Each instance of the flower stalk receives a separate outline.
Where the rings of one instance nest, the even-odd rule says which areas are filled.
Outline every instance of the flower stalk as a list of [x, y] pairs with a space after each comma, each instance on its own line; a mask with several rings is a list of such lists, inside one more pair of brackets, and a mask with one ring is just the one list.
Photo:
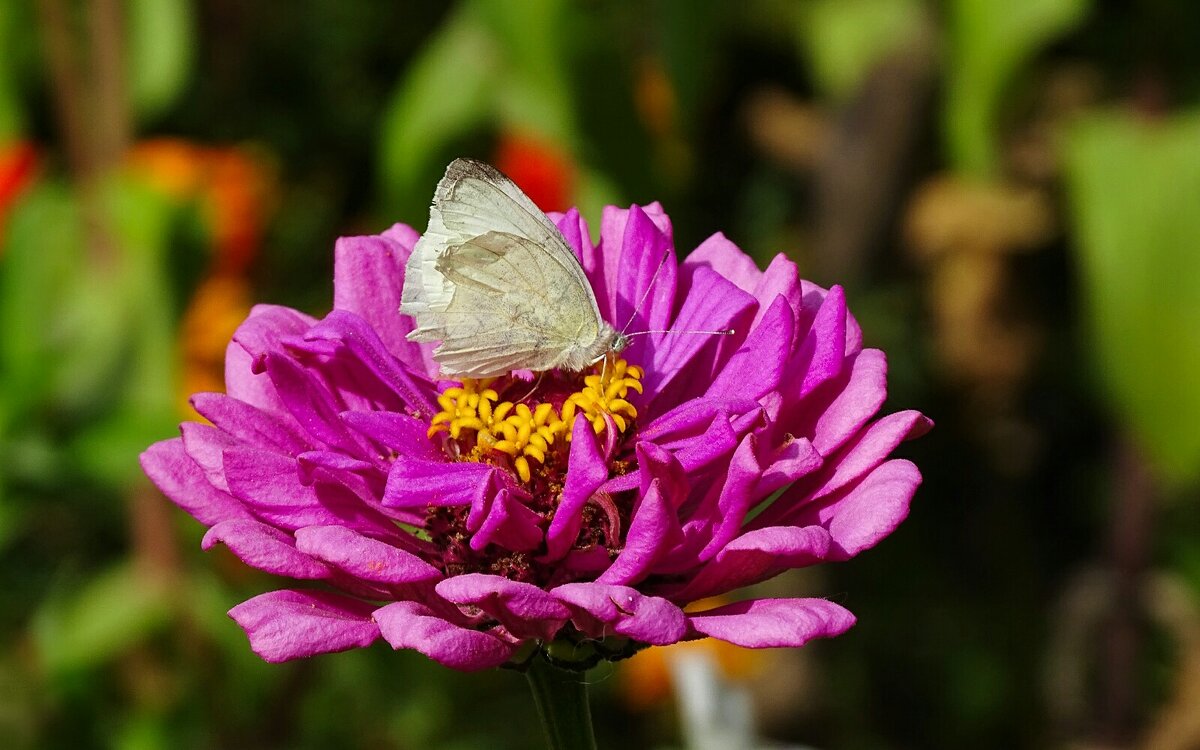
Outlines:
[[552, 664], [539, 654], [529, 661], [525, 674], [531, 687], [549, 750], [595, 750], [596, 746], [589, 705], [584, 672], [566, 670]]

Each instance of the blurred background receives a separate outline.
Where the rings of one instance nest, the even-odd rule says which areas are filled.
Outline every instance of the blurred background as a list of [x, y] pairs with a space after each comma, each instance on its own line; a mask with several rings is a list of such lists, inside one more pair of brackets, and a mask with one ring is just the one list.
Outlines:
[[843, 283], [869, 343], [890, 353], [891, 408], [921, 408], [939, 426], [905, 451], [927, 476], [907, 522], [877, 548], [851, 561], [779, 577], [759, 594], [835, 596], [861, 618], [848, 635], [793, 651], [750, 652], [709, 643], [652, 651], [590, 673], [601, 747], [684, 748], [688, 709], [679, 705], [681, 665], [699, 658], [731, 693], [748, 698], [762, 746], [841, 748], [1200, 748], [1200, 44], [1200, 4], [1179, 0], [745, 0], [376, 2], [337, 0], [5, 0], [0, 3], [0, 745], [7, 748], [536, 748], [539, 730], [523, 679], [507, 671], [465, 676], [384, 646], [279, 666], [260, 663], [225, 610], [281, 583], [244, 567], [222, 549], [200, 553], [201, 526], [172, 507], [140, 475], [135, 456], [189, 417], [186, 394], [219, 388], [224, 344], [253, 301], [287, 304], [320, 316], [330, 306], [333, 239], [405, 222], [424, 229], [432, 188], [450, 159], [465, 154], [497, 163], [547, 211], [579, 204], [596, 229], [601, 205], [660, 200], [673, 220], [680, 253], [722, 230], [762, 263], [783, 250], [818, 284]]

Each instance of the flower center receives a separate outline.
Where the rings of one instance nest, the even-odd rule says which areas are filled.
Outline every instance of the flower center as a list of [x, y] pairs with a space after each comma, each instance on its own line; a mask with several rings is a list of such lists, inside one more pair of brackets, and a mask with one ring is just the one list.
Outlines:
[[[452, 460], [489, 463], [506, 469], [525, 491], [520, 501], [541, 518], [538, 524], [544, 533], [558, 509], [566, 482], [573, 425], [580, 416], [587, 420], [608, 456], [609, 474], [629, 472], [632, 462], [620, 449], [621, 438], [633, 432], [638, 412], [629, 399], [631, 391], [642, 393], [643, 370], [610, 353], [604, 360], [583, 373], [552, 371], [540, 373], [534, 383], [507, 376], [483, 380], [465, 379], [460, 384], [446, 389], [437, 399], [441, 410], [433, 417], [428, 432], [431, 437], [439, 436], [444, 450]], [[490, 544], [481, 550], [472, 546], [468, 506], [431, 506], [427, 512], [425, 532], [439, 550], [441, 567], [450, 575], [480, 571], [543, 585], [558, 577], [579, 575], [539, 560], [546, 547], [520, 552]], [[631, 493], [610, 494], [597, 491], [581, 511], [581, 524], [572, 549], [595, 555], [606, 562], [623, 547], [623, 530], [632, 507]]]
[[611, 356], [593, 367], [590, 373], [542, 372], [532, 387], [526, 382], [509, 376], [478, 380], [465, 378], [460, 385], [446, 389], [437, 399], [441, 410], [431, 420], [429, 436], [446, 433], [446, 449], [455, 459], [498, 464], [510, 468], [522, 483], [532, 487], [539, 480], [565, 472], [572, 427], [578, 414], [584, 414], [598, 437], [611, 430], [617, 438], [630, 430], [638, 412], [628, 398], [630, 391], [642, 392], [643, 369]]

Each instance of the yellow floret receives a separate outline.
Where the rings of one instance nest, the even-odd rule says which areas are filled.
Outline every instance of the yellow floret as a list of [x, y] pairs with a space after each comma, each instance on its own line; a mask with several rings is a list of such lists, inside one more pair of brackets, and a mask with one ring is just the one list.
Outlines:
[[474, 437], [474, 446], [462, 456], [468, 460], [481, 461], [488, 455], [504, 454], [511, 459], [513, 469], [522, 482], [530, 482], [533, 475], [532, 461], [545, 464], [556, 440], [562, 435], [569, 442], [571, 426], [577, 414], [583, 414], [598, 436], [611, 425], [620, 433], [624, 433], [637, 416], [637, 410], [627, 398], [630, 391], [642, 393], [642, 368], [628, 365], [624, 359], [616, 359], [601, 366], [601, 373], [585, 376], [583, 389], [567, 397], [560, 412], [550, 403], [526, 403], [500, 402], [498, 392], [490, 387], [494, 379], [463, 379], [462, 385], [447, 389], [436, 398], [441, 410], [432, 418], [428, 432], [430, 436], [445, 432], [455, 441]]
[[597, 435], [601, 435], [609, 423], [606, 417], [610, 418], [619, 433], [625, 433], [630, 421], [637, 418], [637, 410], [627, 399], [629, 391], [644, 392], [640, 382], [643, 372], [641, 368], [628, 365], [624, 359], [617, 359], [611, 366], [603, 369], [603, 374], [593, 374], [585, 378], [585, 386], [581, 391], [569, 396], [563, 410], [563, 421], [571, 424], [576, 413], [581, 412], [587, 417]]

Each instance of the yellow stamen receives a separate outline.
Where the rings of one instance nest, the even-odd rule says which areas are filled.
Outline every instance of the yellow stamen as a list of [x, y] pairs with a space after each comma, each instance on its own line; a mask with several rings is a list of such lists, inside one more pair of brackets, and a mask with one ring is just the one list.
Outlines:
[[630, 390], [641, 394], [643, 370], [616, 358], [584, 378], [584, 388], [566, 398], [559, 411], [550, 403], [529, 403], [500, 402], [498, 392], [490, 387], [494, 379], [464, 379], [461, 386], [450, 387], [436, 398], [441, 410], [432, 419], [427, 433], [431, 436], [445, 432], [454, 440], [474, 439], [474, 447], [463, 446], [463, 457], [473, 461], [482, 461], [488, 456], [507, 456], [520, 481], [529, 482], [533, 475], [533, 461], [543, 466], [548, 460], [557, 438], [562, 437], [569, 442], [575, 415], [583, 414], [596, 434], [601, 435], [609, 428], [625, 433], [637, 417], [637, 410], [627, 399]]

